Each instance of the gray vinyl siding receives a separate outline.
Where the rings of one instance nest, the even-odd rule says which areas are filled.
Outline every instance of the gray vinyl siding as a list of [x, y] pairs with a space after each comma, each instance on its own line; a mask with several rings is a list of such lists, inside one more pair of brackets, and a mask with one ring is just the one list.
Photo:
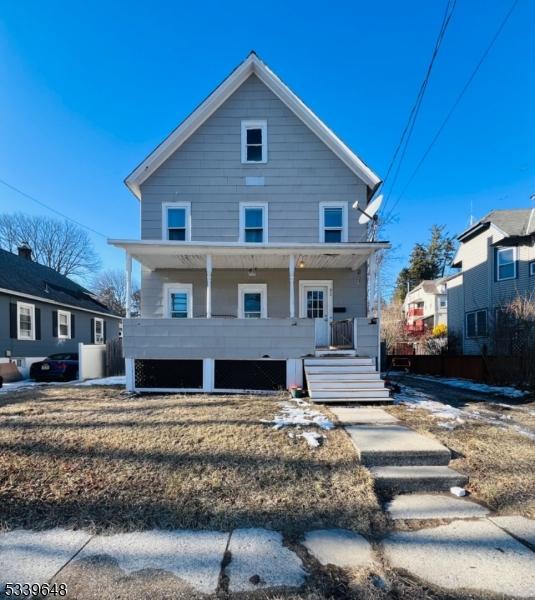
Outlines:
[[[463, 338], [463, 349], [465, 354], [481, 354], [483, 350], [492, 351], [490, 347], [490, 337], [466, 338], [466, 314], [471, 311], [482, 310], [488, 310], [487, 320], [490, 331], [494, 323], [496, 308], [505, 305], [518, 295], [524, 295], [535, 292], [535, 277], [529, 275], [529, 262], [535, 258], [535, 250], [533, 243], [517, 246], [517, 276], [513, 279], [502, 281], [497, 280], [495, 257], [495, 245], [503, 239], [503, 235], [491, 226], [488, 230], [462, 244], [460, 255], [462, 262], [462, 286], [460, 294], [455, 290], [454, 297], [455, 307], [463, 303], [463, 320], [462, 324]], [[448, 308], [448, 319], [453, 311], [457, 312], [457, 308]], [[448, 291], [448, 302], [450, 302], [451, 291]]]
[[[249, 277], [246, 270], [222, 270], [214, 269], [212, 275], [212, 315], [224, 317], [237, 316], [238, 304], [238, 284], [267, 284], [267, 310], [269, 318], [287, 318], [289, 314], [289, 280], [288, 271], [282, 269], [258, 270], [256, 277]], [[346, 269], [297, 269], [295, 279], [295, 311], [299, 315], [299, 280], [333, 280], [333, 307], [345, 307], [346, 311], [342, 313], [335, 313], [333, 317], [341, 319], [366, 316], [366, 270], [362, 267], [359, 272]], [[193, 288], [193, 317], [206, 317], [206, 272], [202, 270], [167, 270], [142, 271], [141, 302], [141, 317], [146, 318], [163, 317], [163, 283], [191, 283]]]
[[459, 274], [458, 276], [448, 281], [447, 286], [447, 318], [448, 334], [450, 339], [455, 338], [456, 344], [458, 345], [457, 350], [462, 351], [464, 327], [464, 310], [463, 287], [463, 275]]
[[[78, 352], [78, 342], [91, 343], [91, 319], [95, 317], [102, 318], [106, 321], [106, 336], [108, 340], [118, 336], [120, 319], [114, 318], [106, 318], [101, 315], [24, 298], [17, 296], [0, 293], [0, 357], [6, 357], [6, 351], [10, 351], [13, 358], [43, 357], [58, 352]], [[10, 304], [18, 301], [31, 304], [40, 309], [41, 317], [41, 340], [20, 340], [10, 337]], [[71, 339], [59, 339], [53, 335], [53, 318], [52, 313], [56, 310], [65, 310], [75, 315], [75, 336]]]
[[[357, 198], [362, 205], [366, 202], [367, 189], [365, 184], [308, 129], [256, 76], [252, 75], [183, 145], [141, 185], [141, 239], [162, 239], [162, 202], [191, 201], [192, 241], [236, 242], [239, 235], [239, 201], [256, 201], [269, 202], [269, 242], [298, 242], [307, 243], [319, 241], [319, 203], [323, 201], [343, 201], [348, 203], [349, 241], [364, 241], [367, 227], [358, 225], [356, 212], [350, 207]], [[248, 119], [267, 119], [268, 163], [253, 165], [241, 163], [241, 121]], [[265, 186], [245, 186], [245, 176], [264, 176]]]
[[128, 319], [124, 321], [124, 354], [126, 358], [143, 359], [200, 359], [204, 358], [221, 359], [259, 359], [264, 358], [279, 359], [298, 358], [314, 353], [314, 319], [223, 319], [213, 318], [209, 319]]

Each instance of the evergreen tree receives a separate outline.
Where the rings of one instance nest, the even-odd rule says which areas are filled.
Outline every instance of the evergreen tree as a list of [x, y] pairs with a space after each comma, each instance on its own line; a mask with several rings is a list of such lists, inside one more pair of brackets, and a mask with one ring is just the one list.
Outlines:
[[432, 280], [443, 276], [450, 264], [454, 254], [455, 248], [454, 238], [447, 235], [444, 231], [444, 226], [432, 225], [430, 232], [430, 237], [427, 244], [416, 243], [409, 258], [409, 264], [400, 271], [397, 280], [394, 294], [396, 299], [402, 301], [404, 300], [408, 290], [413, 288], [423, 280]]

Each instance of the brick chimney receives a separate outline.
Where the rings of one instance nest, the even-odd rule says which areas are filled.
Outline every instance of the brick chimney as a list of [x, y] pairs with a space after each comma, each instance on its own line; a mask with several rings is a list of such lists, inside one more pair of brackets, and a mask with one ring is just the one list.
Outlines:
[[31, 261], [32, 259], [32, 250], [30, 246], [29, 246], [27, 242], [22, 242], [20, 246], [18, 248], [18, 256]]

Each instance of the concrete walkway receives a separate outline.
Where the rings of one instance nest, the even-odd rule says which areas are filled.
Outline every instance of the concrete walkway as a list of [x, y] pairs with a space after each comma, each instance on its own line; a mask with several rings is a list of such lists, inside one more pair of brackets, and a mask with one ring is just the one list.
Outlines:
[[363, 465], [369, 468], [375, 480], [377, 490], [388, 495], [398, 492], [439, 491], [446, 491], [455, 486], [464, 486], [468, 480], [464, 475], [448, 467], [451, 457], [450, 451], [435, 439], [418, 433], [400, 424], [398, 420], [381, 409], [365, 407], [339, 407], [329, 406], [330, 410], [334, 413], [349, 435]]

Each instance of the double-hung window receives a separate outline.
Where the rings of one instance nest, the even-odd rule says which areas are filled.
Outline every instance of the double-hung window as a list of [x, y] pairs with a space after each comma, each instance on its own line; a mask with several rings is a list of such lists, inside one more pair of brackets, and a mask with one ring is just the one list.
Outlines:
[[480, 310], [476, 311], [470, 312], [466, 314], [466, 337], [470, 338], [479, 337], [483, 337], [487, 336], [488, 329], [487, 326], [487, 310]]
[[71, 336], [71, 313], [67, 311], [58, 310], [57, 315], [57, 337], [61, 339], [69, 339]]
[[517, 247], [509, 247], [505, 248], [496, 248], [496, 279], [499, 281], [507, 280], [516, 278], [516, 271], [517, 267], [516, 258]]
[[533, 261], [529, 263], [529, 272], [530, 276], [535, 276], [535, 261]]
[[241, 162], [246, 164], [249, 163], [267, 163], [267, 122], [264, 120], [256, 120], [254, 121], [242, 121], [241, 126]]
[[320, 242], [329, 243], [334, 243], [347, 242], [348, 237], [347, 203], [343, 202], [320, 202], [320, 214], [319, 218], [320, 224]]
[[267, 243], [268, 239], [268, 208], [267, 203], [249, 203], [245, 202], [240, 204], [240, 241], [248, 243]]
[[162, 223], [163, 239], [174, 241], [191, 241], [191, 206], [189, 202], [163, 203], [163, 218]]
[[165, 316], [168, 318], [192, 318], [192, 284], [167, 284], [164, 286], [165, 302]]
[[104, 329], [104, 320], [100, 318], [94, 318], [94, 344], [102, 344], [105, 342]]
[[17, 302], [17, 338], [23, 340], [35, 340], [35, 305], [21, 302]]
[[238, 289], [239, 296], [238, 299], [238, 318], [267, 318], [267, 284], [239, 284]]

